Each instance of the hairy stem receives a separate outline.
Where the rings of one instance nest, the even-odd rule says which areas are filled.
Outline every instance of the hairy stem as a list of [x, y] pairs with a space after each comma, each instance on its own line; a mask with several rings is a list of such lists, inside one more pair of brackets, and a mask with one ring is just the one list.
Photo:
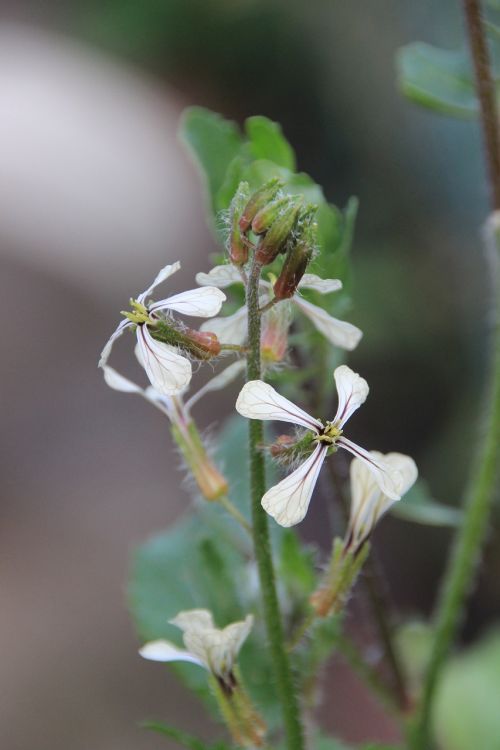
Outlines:
[[[276, 687], [281, 704], [288, 750], [302, 750], [304, 746], [302, 729], [299, 713], [298, 699], [294, 687], [291, 667], [285, 645], [285, 639], [277, 595], [269, 534], [267, 515], [261, 506], [261, 499], [265, 491], [265, 472], [264, 457], [259, 447], [263, 441], [263, 426], [261, 420], [249, 420], [249, 439], [252, 519], [254, 551], [258, 569], [263, 605], [263, 611], [267, 632]], [[259, 308], [259, 286], [261, 267], [254, 260], [247, 287], [248, 331], [247, 380], [259, 379], [261, 375], [260, 348], [260, 338], [261, 330]]]
[[[499, 317], [500, 303], [498, 282], [497, 278], [495, 306], [495, 329], [492, 339], [492, 355], [484, 407], [484, 421], [477, 452], [465, 498], [465, 511], [463, 523], [457, 533], [442, 586], [441, 593], [436, 613], [435, 637], [420, 704], [411, 736], [412, 746], [417, 750], [426, 750], [429, 746], [431, 712], [433, 700], [442, 668], [457, 632], [465, 599], [472, 585], [487, 527], [488, 520], [497, 484], [500, 459], [500, 330]], [[464, 10], [475, 73], [476, 86], [481, 108], [481, 120], [485, 144], [493, 207], [496, 212], [491, 219], [494, 235], [494, 263], [498, 268], [498, 223], [500, 203], [500, 157], [498, 129], [493, 85], [485, 36], [481, 18], [481, 8], [478, 0], [464, 0]]]

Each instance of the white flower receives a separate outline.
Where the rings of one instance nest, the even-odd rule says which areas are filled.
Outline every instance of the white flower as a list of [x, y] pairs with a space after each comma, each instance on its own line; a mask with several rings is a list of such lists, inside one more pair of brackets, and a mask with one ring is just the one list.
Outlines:
[[[346, 537], [346, 547], [356, 550], [369, 536], [380, 519], [397, 500], [386, 495], [378, 485], [373, 474], [362, 460], [356, 458], [351, 462], [350, 469], [351, 503], [349, 522]], [[395, 472], [399, 472], [401, 479], [399, 490], [400, 497], [412, 487], [418, 476], [417, 466], [412, 458], [406, 455], [398, 453], [391, 453], [384, 455], [373, 450], [370, 455], [376, 461], [390, 467]]]
[[[359, 342], [362, 336], [361, 330], [350, 323], [334, 318], [323, 309], [303, 299], [299, 293], [301, 289], [310, 289], [322, 294], [326, 294], [340, 290], [342, 286], [342, 281], [334, 279], [322, 279], [316, 275], [308, 273], [304, 275], [299, 283], [297, 292], [293, 296], [291, 300], [302, 313], [308, 317], [319, 332], [335, 345], [347, 350], [353, 350]], [[230, 316], [211, 320], [209, 324], [202, 324], [201, 330], [210, 330], [218, 335], [222, 340], [237, 344], [243, 344], [247, 335], [246, 316], [246, 307], [242, 307], [237, 312]], [[242, 283], [242, 279], [238, 270], [230, 264], [213, 267], [209, 273], [197, 273], [196, 278], [197, 283], [203, 286], [211, 284], [224, 288], [236, 283]], [[269, 281], [261, 280], [260, 284], [267, 301], [272, 285]]]
[[343, 364], [335, 370], [334, 374], [338, 395], [337, 413], [332, 421], [327, 421], [325, 425], [276, 392], [274, 388], [260, 380], [250, 381], [242, 388], [236, 403], [236, 410], [244, 416], [253, 419], [283, 421], [302, 426], [313, 433], [316, 446], [311, 455], [292, 473], [265, 493], [261, 501], [264, 508], [281, 525], [287, 527], [299, 523], [306, 514], [320, 470], [329, 450], [340, 447], [350, 452], [364, 463], [385, 495], [393, 500], [399, 499], [402, 478], [398, 471], [348, 439], [343, 434], [343, 428], [350, 417], [365, 401], [369, 391], [366, 381]]
[[197, 664], [205, 668], [230, 688], [234, 687], [235, 681], [233, 670], [240, 648], [247, 637], [253, 625], [253, 615], [248, 615], [243, 621], [235, 622], [222, 629], [215, 628], [212, 615], [208, 610], [200, 609], [195, 609], [181, 612], [169, 622], [183, 631], [183, 639], [186, 649], [180, 649], [168, 640], [158, 640], [147, 643], [139, 650], [140, 655], [147, 659], [160, 662], [185, 661]]
[[162, 395], [170, 395], [181, 392], [190, 382], [192, 371], [190, 360], [176, 352], [174, 347], [153, 339], [148, 326], [154, 326], [159, 319], [158, 313], [162, 311], [175, 311], [185, 315], [206, 318], [216, 315], [220, 310], [222, 303], [226, 298], [225, 294], [215, 287], [198, 288], [181, 293], [160, 301], [146, 304], [154, 288], [180, 269], [180, 263], [176, 262], [163, 268], [150, 286], [131, 302], [135, 312], [128, 314], [128, 319], [122, 321], [109, 339], [101, 354], [99, 367], [105, 368], [115, 341], [129, 327], [135, 325], [138, 345], [140, 349], [142, 362], [152, 386]]

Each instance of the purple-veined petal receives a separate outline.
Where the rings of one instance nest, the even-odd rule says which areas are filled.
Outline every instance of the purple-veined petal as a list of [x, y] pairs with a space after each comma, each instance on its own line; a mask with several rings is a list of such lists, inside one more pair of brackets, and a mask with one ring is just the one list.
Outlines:
[[106, 365], [110, 355], [115, 340], [121, 336], [125, 329], [131, 326], [132, 322], [126, 319], [121, 321], [113, 333], [110, 337], [103, 349], [101, 353], [99, 361], [98, 366], [102, 368]]
[[156, 287], [180, 269], [181, 265], [179, 261], [175, 262], [175, 263], [167, 265], [161, 269], [150, 286], [143, 292], [137, 297], [137, 301], [142, 304], [150, 296], [152, 292]]
[[201, 286], [208, 286], [212, 285], [221, 288], [225, 288], [236, 283], [243, 283], [240, 272], [232, 264], [226, 264], [213, 267], [208, 273], [200, 272], [196, 274], [196, 282]]
[[298, 285], [298, 289], [304, 288], [313, 290], [323, 294], [331, 293], [342, 289], [342, 282], [338, 279], [323, 279], [315, 274], [305, 273]]
[[204, 318], [209, 318], [218, 314], [224, 301], [226, 300], [226, 295], [219, 288], [213, 287], [202, 287], [186, 291], [149, 305], [149, 312], [155, 312], [161, 310], [172, 310], [185, 315]]
[[369, 392], [369, 387], [366, 380], [345, 365], [335, 368], [334, 375], [338, 396], [338, 407], [333, 422], [342, 427], [350, 417], [365, 401]]
[[353, 350], [358, 344], [363, 335], [361, 330], [352, 324], [335, 318], [330, 315], [323, 309], [305, 300], [298, 295], [294, 295], [293, 301], [297, 306], [311, 321], [317, 330], [334, 345], [349, 351]]
[[364, 462], [367, 467], [373, 474], [379, 488], [391, 500], [396, 501], [400, 499], [401, 495], [401, 489], [403, 482], [403, 478], [399, 470], [386, 463], [384, 459], [380, 459], [376, 458], [368, 451], [342, 436], [337, 439], [337, 445], [345, 449]]
[[168, 345], [154, 340], [145, 324], [137, 327], [137, 338], [140, 349], [140, 357], [151, 384], [159, 393], [169, 396], [181, 392], [189, 384], [192, 373], [191, 363], [188, 359], [176, 353], [173, 348]]
[[253, 419], [282, 421], [302, 426], [317, 433], [323, 428], [323, 424], [298, 407], [294, 403], [282, 396], [271, 386], [260, 380], [254, 380], [246, 383], [241, 390], [236, 403], [236, 410], [243, 416]]
[[225, 317], [217, 317], [203, 323], [200, 327], [200, 331], [208, 331], [216, 334], [220, 342], [227, 344], [239, 345], [243, 345], [247, 337], [247, 307], [243, 306], [233, 314]]
[[184, 649], [180, 649], [172, 643], [166, 640], [161, 639], [154, 641], [148, 642], [139, 650], [139, 654], [144, 658], [152, 661], [165, 662], [181, 661], [193, 663], [206, 668], [208, 667], [200, 658]]
[[302, 521], [307, 512], [314, 488], [328, 449], [325, 444], [318, 444], [311, 456], [294, 471], [284, 479], [265, 493], [261, 501], [262, 506], [266, 512], [274, 518], [280, 526], [289, 527]]
[[206, 393], [221, 390], [236, 379], [245, 370], [246, 364], [242, 359], [238, 361], [234, 362], [225, 368], [218, 374], [212, 378], [186, 401], [185, 407], [188, 412]]

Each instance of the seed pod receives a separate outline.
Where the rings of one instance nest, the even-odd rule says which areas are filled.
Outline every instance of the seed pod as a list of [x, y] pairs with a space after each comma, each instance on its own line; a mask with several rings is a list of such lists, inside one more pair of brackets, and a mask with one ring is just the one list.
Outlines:
[[309, 220], [303, 232], [296, 242], [290, 245], [282, 268], [278, 278], [274, 284], [274, 291], [275, 297], [281, 300], [291, 298], [297, 289], [298, 285], [304, 274], [311, 259], [314, 250], [317, 225]]
[[250, 228], [253, 220], [258, 211], [264, 207], [268, 203], [274, 199], [282, 186], [281, 181], [277, 178], [273, 178], [265, 184], [250, 197], [243, 210], [239, 222], [239, 227], [242, 233], [246, 233]]
[[276, 219], [266, 234], [262, 238], [256, 250], [255, 256], [256, 262], [262, 265], [271, 264], [278, 254], [284, 250], [294, 228], [300, 208], [300, 198], [290, 198], [288, 206], [281, 213]]
[[239, 224], [243, 210], [248, 202], [249, 192], [250, 192], [248, 183], [241, 182], [231, 203], [230, 210], [230, 229], [228, 241], [228, 249], [231, 262], [235, 265], [240, 266], [244, 265], [248, 259], [248, 247], [242, 234]]

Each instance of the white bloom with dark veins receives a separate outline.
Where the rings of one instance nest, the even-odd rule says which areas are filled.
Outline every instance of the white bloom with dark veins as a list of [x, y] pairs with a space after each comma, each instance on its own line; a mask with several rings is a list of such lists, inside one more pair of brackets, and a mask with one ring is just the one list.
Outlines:
[[[351, 504], [349, 522], [346, 537], [346, 546], [357, 550], [369, 536], [380, 519], [397, 500], [385, 494], [377, 483], [373, 474], [361, 459], [356, 458], [351, 462], [350, 470]], [[369, 453], [376, 462], [383, 463], [401, 476], [401, 483], [399, 489], [400, 496], [404, 495], [414, 484], [418, 476], [418, 469], [413, 459], [409, 456], [398, 453], [390, 453], [386, 455], [373, 451]]]
[[351, 453], [363, 463], [372, 475], [376, 484], [387, 497], [394, 501], [400, 498], [403, 479], [398, 468], [373, 455], [344, 436], [344, 426], [353, 413], [364, 403], [369, 391], [367, 382], [347, 366], [343, 365], [335, 369], [334, 376], [338, 394], [338, 408], [334, 418], [324, 424], [282, 396], [271, 386], [259, 380], [250, 381], [243, 386], [236, 403], [236, 410], [244, 416], [253, 419], [283, 421], [298, 425], [312, 432], [316, 446], [310, 456], [294, 471], [265, 493], [261, 501], [264, 509], [281, 525], [287, 527], [300, 523], [306, 514], [319, 473], [329, 449], [343, 448]]
[[235, 622], [222, 629], [215, 628], [211, 612], [203, 609], [196, 609], [181, 612], [169, 622], [183, 631], [183, 639], [186, 649], [180, 649], [169, 641], [161, 639], [147, 643], [139, 650], [140, 655], [147, 659], [163, 662], [180, 661], [186, 661], [197, 664], [203, 667], [227, 684], [231, 684], [234, 679], [232, 674], [240, 648], [250, 632], [253, 624], [253, 616], [249, 615], [242, 621]]
[[[302, 313], [308, 317], [319, 332], [335, 345], [346, 350], [353, 350], [358, 344], [362, 336], [361, 330], [352, 324], [333, 317], [322, 308], [307, 301], [300, 294], [300, 289], [310, 289], [322, 294], [328, 294], [342, 289], [342, 281], [335, 279], [323, 279], [314, 274], [306, 273], [302, 278], [291, 301]], [[244, 343], [247, 335], [246, 312], [246, 307], [242, 307], [233, 315], [226, 317], [216, 318], [208, 324], [203, 324], [200, 330], [209, 330], [215, 333], [225, 341], [240, 345]], [[242, 282], [241, 273], [233, 266], [228, 264], [213, 267], [209, 273], [197, 273], [196, 278], [197, 283], [203, 286], [211, 284], [223, 288]], [[267, 299], [272, 286], [271, 282], [261, 279], [260, 286]]]
[[174, 311], [185, 315], [206, 318], [217, 315], [226, 296], [216, 287], [208, 286], [187, 291], [159, 301], [147, 304], [147, 300], [157, 286], [180, 269], [180, 263], [176, 262], [163, 268], [149, 287], [131, 302], [134, 312], [127, 314], [128, 318], [119, 324], [102, 351], [98, 367], [105, 369], [114, 343], [127, 327], [136, 326], [137, 342], [141, 352], [141, 361], [151, 383], [155, 390], [164, 395], [172, 395], [180, 392], [189, 384], [192, 373], [191, 362], [185, 357], [178, 353], [174, 347], [154, 339], [149, 329], [159, 320], [158, 313], [164, 311]]

